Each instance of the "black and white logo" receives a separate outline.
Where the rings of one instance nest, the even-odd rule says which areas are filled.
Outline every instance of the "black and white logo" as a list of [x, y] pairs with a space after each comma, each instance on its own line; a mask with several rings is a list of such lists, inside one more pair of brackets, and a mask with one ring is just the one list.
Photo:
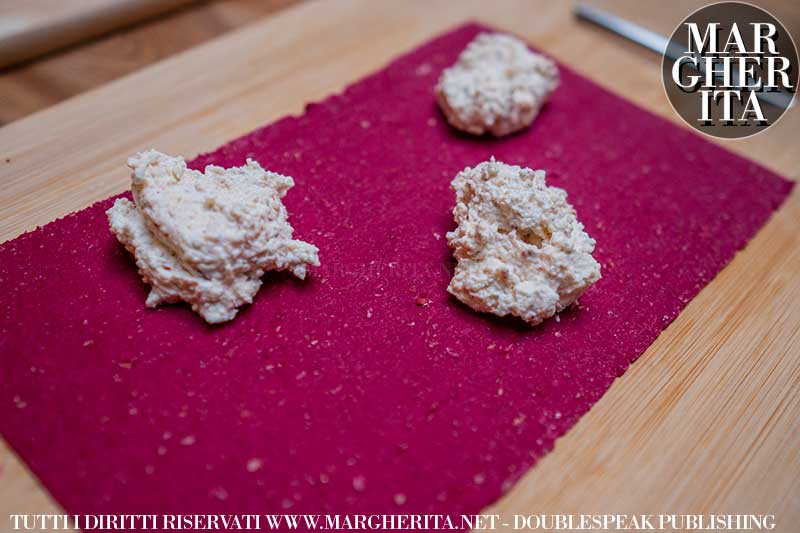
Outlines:
[[786, 29], [773, 15], [758, 7], [742, 2], [721, 2], [704, 7], [688, 16], [673, 32], [662, 61], [663, 82], [668, 97], [676, 112], [689, 124], [704, 133], [721, 138], [742, 138], [761, 132], [777, 121], [793, 103], [798, 81], [798, 54], [793, 40]]

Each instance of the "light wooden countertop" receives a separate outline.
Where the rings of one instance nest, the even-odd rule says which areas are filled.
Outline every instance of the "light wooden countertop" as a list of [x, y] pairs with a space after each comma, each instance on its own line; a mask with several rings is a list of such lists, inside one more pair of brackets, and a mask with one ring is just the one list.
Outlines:
[[[156, 0], [3, 0], [0, 4], [0, 46], [12, 41], [12, 48], [23, 48], [22, 54], [29, 53], [28, 44], [33, 44], [44, 50], [61, 42], [78, 41], [73, 45], [60, 47], [52, 52], [9, 68], [0, 69], [0, 125], [6, 124], [92, 89], [165, 58], [272, 14], [299, 1], [297, 0], [228, 0], [206, 1], [170, 0], [163, 2]], [[130, 19], [149, 15], [154, 10], [170, 9], [165, 13], [134, 23]], [[118, 24], [129, 23], [110, 33], [92, 36], [110, 25]], [[4, 53], [10, 56], [18, 52], [10, 50]]]

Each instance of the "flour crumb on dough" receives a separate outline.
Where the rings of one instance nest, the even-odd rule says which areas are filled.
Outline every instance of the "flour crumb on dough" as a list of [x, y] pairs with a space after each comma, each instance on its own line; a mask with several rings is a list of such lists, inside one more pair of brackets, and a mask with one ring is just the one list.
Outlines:
[[184, 300], [210, 324], [233, 320], [240, 306], [251, 302], [261, 284], [261, 276], [268, 270], [288, 270], [301, 279], [305, 278], [307, 265], [319, 266], [318, 249], [309, 243], [292, 239], [293, 230], [288, 221], [288, 214], [281, 200], [294, 184], [292, 178], [264, 170], [256, 161], [248, 160], [244, 166], [229, 169], [208, 165], [203, 173], [188, 168], [183, 158], [169, 156], [152, 150], [131, 155], [127, 164], [132, 170], [132, 190], [135, 203], [119, 198], [107, 212], [111, 230], [133, 255], [144, 281], [152, 287], [145, 304], [150, 307]]
[[520, 130], [530, 125], [549, 96], [559, 83], [558, 69], [554, 62], [542, 55], [531, 52], [523, 41], [511, 36], [497, 33], [480, 33], [463, 51], [454, 65], [444, 70], [437, 84], [435, 91], [437, 100], [449, 123], [456, 128], [477, 135], [488, 133], [500, 137]]
[[595, 242], [584, 230], [563, 189], [547, 186], [544, 171], [505, 164], [492, 160], [464, 170], [453, 179], [451, 186], [457, 196], [453, 213], [457, 228], [446, 236], [458, 263], [447, 291], [477, 311], [520, 317], [534, 326], [576, 302], [588, 287], [600, 279], [600, 265], [593, 257]]

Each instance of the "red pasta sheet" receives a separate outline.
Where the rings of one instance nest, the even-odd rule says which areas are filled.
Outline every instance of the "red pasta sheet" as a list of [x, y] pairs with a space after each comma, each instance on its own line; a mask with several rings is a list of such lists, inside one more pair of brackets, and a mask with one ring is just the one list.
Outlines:
[[[112, 198], [0, 246], [0, 428], [4, 437], [70, 513], [475, 513], [493, 502], [555, 444], [766, 221], [792, 188], [789, 181], [644, 111], [561, 66], [561, 84], [529, 131], [503, 139], [472, 138], [449, 128], [431, 95], [439, 74], [482, 28], [469, 24], [437, 38], [335, 96], [195, 159], [192, 167], [241, 165], [248, 157], [297, 181], [286, 200], [296, 237], [318, 245], [322, 264], [304, 281], [270, 272], [257, 298], [231, 323], [210, 328], [184, 304], [145, 309], [145, 286], [131, 258], [109, 232], [105, 212]], [[446, 293], [454, 263], [444, 235], [453, 228], [451, 180], [459, 170], [492, 157], [504, 162], [546, 170], [548, 183], [565, 189], [596, 246], [604, 277], [574, 307], [534, 328], [519, 320], [476, 313]]]

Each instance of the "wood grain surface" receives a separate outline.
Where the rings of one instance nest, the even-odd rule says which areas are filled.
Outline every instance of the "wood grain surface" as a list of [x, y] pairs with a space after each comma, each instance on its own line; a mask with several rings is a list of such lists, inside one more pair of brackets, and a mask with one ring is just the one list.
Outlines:
[[[123, 160], [132, 152], [149, 146], [188, 157], [210, 149], [340, 89], [426, 39], [470, 18], [525, 35], [531, 42], [602, 85], [678, 124], [661, 87], [658, 57], [572, 18], [566, 3], [519, 1], [459, 1], [457, 10], [448, 2], [377, 2], [350, 0], [305, 3], [0, 129], [0, 218], [0, 239], [6, 239], [125, 189], [129, 184]], [[775, 513], [778, 531], [796, 531], [800, 518], [800, 304], [800, 196], [796, 191], [750, 245], [692, 302], [649, 349], [547, 456], [487, 512], [512, 513]], [[800, 174], [800, 116], [796, 107], [766, 132], [745, 140], [719, 143], [795, 180]], [[3, 453], [0, 475], [0, 513], [58, 512], [58, 508], [10, 453]], [[686, 8], [660, 17], [660, 24], [673, 27], [688, 11], [689, 1]]]
[[[161, 16], [128, 26], [111, 34], [49, 53], [30, 62], [0, 71], [0, 125], [6, 124], [135, 71], [153, 63], [274, 13], [298, 0], [224, 0], [215, 2], [197, 1], [181, 9], [175, 9]], [[65, 2], [61, 0], [0, 0], [0, 44], [2, 40], [2, 24], [13, 25], [13, 19], [20, 16], [14, 5], [23, 5], [23, 18], [31, 18], [30, 24], [42, 25], [41, 18], [66, 18], [65, 11], [74, 17], [76, 10], [87, 11], [94, 5], [102, 5], [117, 0], [90, 0], [78, 2]], [[52, 3], [55, 9], [49, 14], [35, 7]]]
[[0, 68], [31, 59], [49, 51], [73, 44], [123, 26], [175, 8], [193, 0], [86, 0], [67, 2], [60, 0], [6, 0], [0, 4]]

